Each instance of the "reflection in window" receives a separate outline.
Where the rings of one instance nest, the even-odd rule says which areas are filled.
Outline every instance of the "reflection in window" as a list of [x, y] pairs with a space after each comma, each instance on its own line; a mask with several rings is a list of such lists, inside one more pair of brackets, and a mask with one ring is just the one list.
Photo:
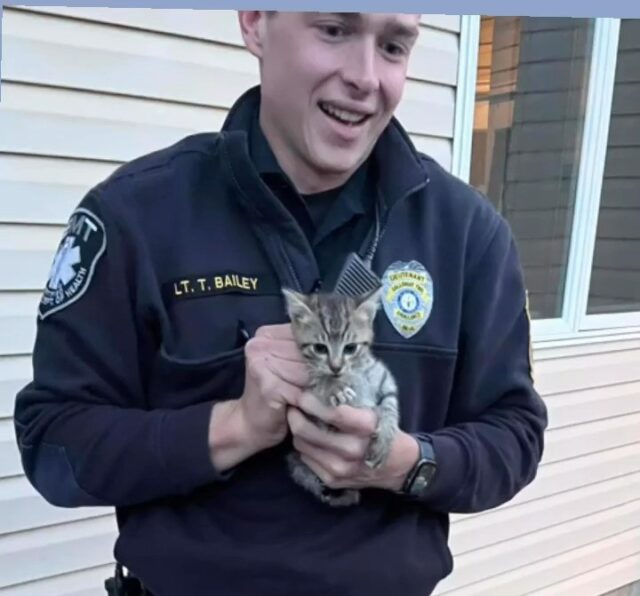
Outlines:
[[610, 126], [605, 165], [588, 305], [588, 314], [640, 311], [640, 20], [622, 20], [621, 25]]
[[552, 318], [561, 316], [585, 109], [594, 19], [512, 17], [482, 17], [472, 150], [471, 183], [486, 194], [510, 223], [517, 240], [531, 302], [532, 318]]

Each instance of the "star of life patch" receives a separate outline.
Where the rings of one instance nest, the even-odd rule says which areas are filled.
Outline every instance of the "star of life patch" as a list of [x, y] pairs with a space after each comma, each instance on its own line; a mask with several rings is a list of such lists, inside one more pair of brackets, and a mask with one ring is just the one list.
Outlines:
[[398, 261], [391, 264], [386, 270], [382, 279], [383, 284], [382, 301], [384, 310], [389, 320], [396, 330], [405, 338], [409, 338], [419, 332], [430, 316], [433, 304], [433, 280], [423, 265], [416, 261], [404, 262]]
[[38, 311], [40, 320], [67, 307], [81, 298], [88, 288], [94, 273], [97, 262], [106, 249], [106, 235], [103, 223], [95, 214], [85, 208], [79, 207], [71, 215], [66, 229], [53, 260], [46, 286], [43, 292]]

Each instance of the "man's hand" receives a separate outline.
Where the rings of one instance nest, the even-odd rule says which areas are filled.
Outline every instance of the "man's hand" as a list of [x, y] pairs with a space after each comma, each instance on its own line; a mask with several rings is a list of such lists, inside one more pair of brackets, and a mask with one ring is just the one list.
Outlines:
[[245, 346], [245, 385], [243, 395], [238, 399], [219, 403], [214, 406], [210, 423], [209, 440], [213, 465], [220, 471], [230, 468], [257, 452], [280, 443], [288, 432], [286, 404], [298, 401], [301, 393], [308, 381], [307, 366], [293, 338], [290, 324], [261, 327]]
[[[364, 461], [367, 450], [376, 428], [377, 418], [372, 409], [346, 406], [332, 407], [324, 406], [312, 393], [304, 392], [289, 410], [287, 417], [292, 434], [294, 447], [301, 455], [302, 460], [315, 472], [325, 485], [331, 488], [378, 488], [396, 491], [401, 488], [409, 471], [420, 456], [417, 440], [400, 430], [393, 440], [389, 456], [384, 464], [376, 469], [369, 468]], [[313, 422], [313, 417], [331, 426], [336, 430], [324, 430]]]

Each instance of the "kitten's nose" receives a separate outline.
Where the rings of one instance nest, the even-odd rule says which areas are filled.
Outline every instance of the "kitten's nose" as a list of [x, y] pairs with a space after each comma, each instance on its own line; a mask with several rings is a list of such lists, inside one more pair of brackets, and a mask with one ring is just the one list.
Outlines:
[[329, 362], [329, 367], [332, 373], [337, 376], [338, 375], [342, 372], [343, 367], [341, 362], [335, 363], [337, 362]]

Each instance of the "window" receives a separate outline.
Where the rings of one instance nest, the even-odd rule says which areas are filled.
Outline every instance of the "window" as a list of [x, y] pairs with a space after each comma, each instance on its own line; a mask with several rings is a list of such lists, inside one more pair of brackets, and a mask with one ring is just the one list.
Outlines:
[[529, 291], [532, 318], [561, 317], [579, 163], [581, 136], [583, 127], [593, 24], [592, 19], [507, 17], [482, 18], [481, 23], [470, 182], [487, 195], [510, 223], [517, 238]]
[[469, 60], [459, 82], [458, 109], [468, 115], [457, 115], [458, 126], [454, 146], [458, 173], [484, 194], [509, 221], [519, 246], [537, 338], [567, 336], [593, 329], [614, 328], [620, 332], [640, 325], [640, 20], [465, 16], [460, 47], [467, 48]]
[[640, 20], [622, 20], [620, 31], [610, 124], [599, 209], [597, 232], [590, 284], [587, 314], [613, 313], [640, 311]]

